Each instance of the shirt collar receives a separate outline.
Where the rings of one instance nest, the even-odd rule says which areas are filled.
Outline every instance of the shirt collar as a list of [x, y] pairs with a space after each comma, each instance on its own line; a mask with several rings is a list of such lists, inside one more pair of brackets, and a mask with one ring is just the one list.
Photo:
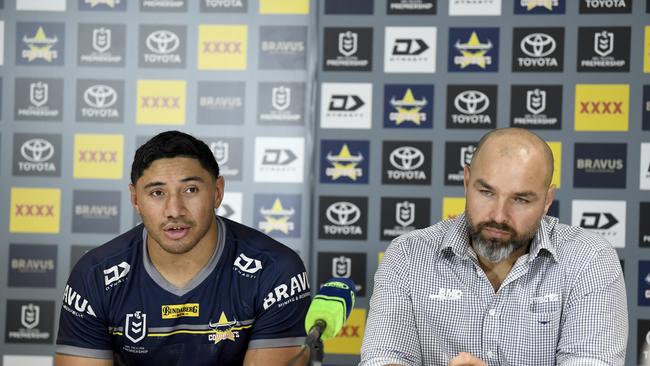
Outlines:
[[[441, 246], [439, 250], [441, 252], [449, 248], [457, 256], [463, 258], [468, 255], [470, 250], [469, 241], [469, 232], [467, 226], [467, 220], [465, 214], [462, 214], [451, 220], [449, 229], [445, 235]], [[557, 218], [549, 216], [544, 216], [541, 221], [530, 247], [528, 261], [532, 261], [538, 256], [542, 249], [550, 253], [552, 258], [557, 262], [557, 249], [550, 237], [550, 233], [558, 222]]]

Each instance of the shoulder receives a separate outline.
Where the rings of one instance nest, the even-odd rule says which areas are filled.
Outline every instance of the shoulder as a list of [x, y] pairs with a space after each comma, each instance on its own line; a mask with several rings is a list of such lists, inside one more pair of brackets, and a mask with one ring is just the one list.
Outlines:
[[425, 228], [412, 231], [398, 237], [393, 240], [390, 246], [401, 251], [406, 255], [411, 256], [425, 254], [435, 254], [439, 252], [442, 247], [446, 237], [451, 233], [458, 223], [460, 219], [456, 218], [442, 221]]

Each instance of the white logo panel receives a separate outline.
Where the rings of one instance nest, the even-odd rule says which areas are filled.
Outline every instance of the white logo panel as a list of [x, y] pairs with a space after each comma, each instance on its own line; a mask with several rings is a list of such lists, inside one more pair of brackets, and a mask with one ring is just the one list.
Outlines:
[[320, 127], [326, 129], [330, 128], [347, 129], [370, 129], [372, 121], [372, 83], [322, 83], [321, 88]]
[[303, 137], [257, 137], [255, 141], [255, 164], [254, 181], [259, 182], [290, 183], [302, 183], [304, 179], [304, 147], [305, 141]]
[[226, 191], [223, 199], [221, 204], [217, 210], [217, 215], [234, 221], [242, 224], [242, 214], [243, 196], [242, 192], [232, 192]]
[[501, 0], [484, 0], [480, 1], [472, 0], [449, 0], [449, 16], [496, 16], [501, 15]]
[[25, 11], [66, 11], [66, 0], [17, 0], [16, 5], [16, 10]]
[[572, 225], [581, 227], [600, 235], [610, 242], [614, 248], [625, 248], [626, 224], [626, 201], [602, 200], [572, 200]]
[[650, 143], [641, 143], [640, 170], [640, 190], [650, 190]]
[[384, 56], [384, 72], [397, 73], [435, 73], [436, 67], [436, 51], [437, 27], [385, 27], [385, 33]]

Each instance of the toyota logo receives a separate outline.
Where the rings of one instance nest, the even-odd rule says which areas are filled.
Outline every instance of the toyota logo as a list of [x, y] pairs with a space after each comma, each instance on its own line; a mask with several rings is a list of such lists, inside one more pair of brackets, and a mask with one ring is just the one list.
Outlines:
[[117, 94], [115, 90], [111, 87], [106, 85], [94, 85], [89, 88], [85, 91], [83, 96], [84, 100], [88, 105], [92, 107], [101, 109], [110, 107], [116, 103], [117, 99]]
[[533, 33], [523, 38], [520, 44], [522, 51], [527, 55], [531, 57], [544, 57], [549, 55], [554, 52], [556, 46], [556, 42], [553, 37], [543, 33]]
[[485, 94], [479, 91], [475, 90], [468, 90], [463, 92], [456, 96], [454, 100], [454, 105], [457, 110], [465, 114], [474, 115], [479, 114], [483, 112], [488, 108], [490, 104], [489, 99]]
[[337, 202], [329, 206], [326, 211], [326, 216], [329, 221], [336, 225], [340, 226], [344, 226], [351, 225], [355, 223], [359, 220], [361, 214], [360, 210], [357, 206], [352, 203], [344, 201], [340, 201], [342, 202]]
[[53, 156], [54, 152], [54, 148], [52, 144], [48, 141], [44, 139], [40, 138], [34, 138], [29, 140], [22, 144], [20, 151], [22, 156], [27, 160], [31, 162], [36, 163], [43, 162], [49, 160]]
[[408, 146], [404, 146], [396, 149], [392, 151], [389, 157], [390, 163], [394, 166], [401, 170], [414, 170], [420, 167], [424, 162], [424, 155], [419, 149], [412, 147]]
[[160, 30], [152, 33], [146, 38], [146, 44], [149, 49], [153, 52], [160, 54], [167, 54], [173, 52], [178, 48], [180, 44], [180, 40], [178, 36], [170, 31], [164, 30]]

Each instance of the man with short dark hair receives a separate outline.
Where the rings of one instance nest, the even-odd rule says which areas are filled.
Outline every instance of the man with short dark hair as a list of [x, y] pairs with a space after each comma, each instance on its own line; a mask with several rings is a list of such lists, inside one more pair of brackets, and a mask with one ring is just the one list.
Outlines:
[[547, 144], [535, 134], [523, 129], [510, 128], [492, 131], [481, 139], [470, 163], [464, 170], [466, 206], [464, 215], [397, 237], [388, 248], [377, 272], [361, 354], [361, 366], [390, 365], [623, 365], [626, 351], [628, 319], [624, 279], [616, 252], [604, 238], [577, 227], [560, 224], [557, 218], [545, 216], [553, 200], [555, 187], [551, 184], [553, 169], [553, 156]]
[[55, 359], [56, 365], [125, 365], [129, 364], [170, 365], [284, 365], [299, 352], [305, 338], [304, 319], [310, 300], [309, 284], [303, 263], [294, 251], [255, 230], [215, 215], [224, 195], [224, 180], [212, 152], [204, 142], [182, 132], [168, 131], [155, 136], [136, 151], [131, 172], [131, 202], [142, 218], [143, 223], [83, 256], [73, 269], [64, 292]]

